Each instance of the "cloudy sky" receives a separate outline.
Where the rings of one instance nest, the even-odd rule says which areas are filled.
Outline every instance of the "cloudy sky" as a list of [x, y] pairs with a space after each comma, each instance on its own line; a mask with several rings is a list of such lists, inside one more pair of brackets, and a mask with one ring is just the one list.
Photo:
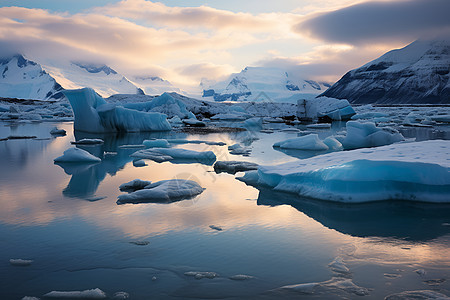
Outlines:
[[450, 0], [404, 0], [382, 1], [348, 0], [226, 0], [192, 0], [188, 1], [174, 0], [151, 1], [139, 0], [0, 0], [0, 53], [20, 51], [30, 58], [38, 61], [51, 60], [78, 60], [102, 62], [127, 75], [158, 75], [182, 87], [197, 86], [202, 78], [219, 79], [233, 72], [238, 72], [246, 66], [277, 66], [302, 74], [307, 78], [335, 82], [347, 71], [376, 58], [390, 49], [402, 47], [417, 39], [446, 35], [450, 30]]

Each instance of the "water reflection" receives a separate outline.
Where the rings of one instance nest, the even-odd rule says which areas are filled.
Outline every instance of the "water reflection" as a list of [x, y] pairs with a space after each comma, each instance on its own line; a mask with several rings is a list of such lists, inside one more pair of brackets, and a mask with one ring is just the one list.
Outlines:
[[343, 204], [300, 198], [294, 195], [277, 192], [266, 189], [260, 189], [257, 204], [268, 206], [289, 205], [293, 207], [319, 222], [330, 229], [334, 229], [345, 234], [358, 237], [377, 237], [392, 238], [413, 241], [428, 241], [450, 233], [450, 226], [448, 226], [450, 213], [450, 205], [442, 204], [435, 204], [408, 202], [394, 202], [388, 201], [360, 204]]

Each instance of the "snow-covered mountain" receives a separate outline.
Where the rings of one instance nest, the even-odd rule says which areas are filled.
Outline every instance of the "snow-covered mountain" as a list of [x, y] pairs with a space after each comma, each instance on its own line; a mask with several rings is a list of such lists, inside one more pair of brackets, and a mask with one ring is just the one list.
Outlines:
[[108, 97], [114, 94], [143, 94], [142, 90], [124, 76], [118, 73], [111, 68], [103, 64], [96, 64], [81, 62], [45, 62], [41, 66], [65, 89], [75, 89], [87, 87], [93, 88], [95, 91], [103, 97]]
[[261, 102], [265, 101], [284, 102], [295, 102], [299, 99], [308, 99], [313, 98], [331, 86], [326, 83], [304, 79], [278, 68], [254, 67], [247, 67], [239, 73], [230, 75], [228, 79], [219, 83], [211, 84], [203, 80], [201, 86], [203, 93], [202, 97], [214, 99], [216, 101], [250, 101]]
[[371, 103], [396, 104], [430, 103], [439, 104], [450, 104], [450, 83], [449, 79], [450, 59], [450, 40], [422, 41], [418, 40], [401, 49], [393, 50], [355, 70], [350, 71], [322, 95], [342, 99], [344, 98], [355, 104]]
[[146, 95], [160, 95], [166, 92], [181, 92], [179, 88], [174, 87], [169, 81], [165, 80], [160, 77], [156, 76], [134, 76], [129, 78], [135, 85], [139, 87], [144, 91]]
[[30, 60], [25, 59], [22, 55], [19, 54], [4, 58], [0, 58], [0, 97], [9, 98], [32, 99], [44, 100], [53, 99], [57, 99], [63, 97], [62, 93], [60, 93], [63, 89], [59, 83], [38, 64]]

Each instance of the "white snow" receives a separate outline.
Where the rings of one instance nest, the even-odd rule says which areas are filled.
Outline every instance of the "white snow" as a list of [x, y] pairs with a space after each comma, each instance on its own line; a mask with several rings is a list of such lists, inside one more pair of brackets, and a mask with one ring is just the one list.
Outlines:
[[101, 289], [97, 288], [93, 289], [81, 291], [53, 291], [48, 293], [43, 296], [46, 298], [57, 298], [78, 299], [105, 299], [106, 295]]
[[62, 156], [58, 157], [53, 160], [56, 162], [77, 162], [81, 163], [86, 162], [101, 162], [101, 159], [80, 148], [70, 148], [66, 150], [65, 150]]
[[450, 202], [450, 141], [439, 140], [403, 143], [368, 149], [335, 152], [275, 166], [260, 166], [258, 171], [248, 171], [244, 177], [238, 178], [249, 184], [257, 186], [261, 185], [270, 187], [275, 190], [295, 193], [299, 195], [323, 200], [353, 203], [386, 200], [406, 200], [430, 202]]
[[[202, 193], [204, 189], [199, 184], [194, 181], [181, 179], [173, 179], [171, 180], [165, 180], [149, 184], [142, 188], [127, 194], [120, 195], [117, 202], [118, 204], [131, 203], [156, 202], [168, 203], [194, 197]], [[126, 185], [131, 185], [135, 183], [131, 182]]]
[[317, 134], [311, 134], [299, 137], [278, 142], [273, 145], [273, 147], [279, 147], [285, 149], [291, 149], [304, 150], [317, 151], [328, 150], [329, 147], [320, 140]]
[[89, 88], [77, 90], [66, 90], [64, 93], [71, 103], [75, 118], [74, 123], [74, 129], [81, 131], [95, 133], [124, 131], [127, 132], [150, 131], [163, 131], [170, 130], [171, 126], [167, 121], [165, 115], [154, 112], [144, 112], [125, 108], [121, 106], [117, 106], [113, 104], [107, 104], [105, 100], [96, 94], [94, 90]]
[[379, 128], [374, 123], [370, 122], [363, 123], [356, 121], [349, 121], [346, 126], [347, 130], [347, 134], [345, 138], [342, 143], [345, 149], [352, 149], [368, 147], [374, 147], [392, 144], [393, 143], [399, 142], [404, 140], [404, 137], [396, 130], [389, 127], [385, 127]]
[[33, 260], [17, 259], [10, 259], [9, 261], [11, 265], [18, 266], [28, 266], [32, 264], [33, 262]]
[[159, 162], [174, 160], [189, 161], [193, 162], [206, 163], [213, 163], [216, 159], [214, 152], [210, 151], [206, 151], [200, 152], [192, 150], [183, 149], [177, 148], [152, 148], [140, 150], [132, 154], [131, 157], [150, 159]]

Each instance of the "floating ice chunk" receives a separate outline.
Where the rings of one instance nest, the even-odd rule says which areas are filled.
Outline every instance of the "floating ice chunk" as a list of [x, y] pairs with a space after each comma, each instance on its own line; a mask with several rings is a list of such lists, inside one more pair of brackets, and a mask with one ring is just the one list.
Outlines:
[[106, 295], [103, 291], [98, 288], [94, 289], [93, 289], [81, 291], [53, 291], [48, 293], [43, 296], [46, 298], [58, 298], [79, 299], [105, 299]]
[[275, 190], [294, 193], [304, 196], [330, 201], [354, 203], [387, 200], [405, 200], [431, 202], [450, 202], [449, 194], [450, 186], [450, 161], [446, 159], [450, 156], [450, 141], [434, 140], [430, 141], [403, 143], [375, 148], [335, 152], [276, 166], [260, 166], [257, 171], [248, 171], [244, 177], [237, 178], [251, 185], [271, 187]]
[[299, 133], [302, 131], [296, 128], [286, 128], [281, 130], [282, 132], [293, 133]]
[[317, 134], [310, 134], [308, 135], [299, 137], [278, 142], [273, 145], [273, 147], [279, 147], [285, 149], [291, 149], [306, 150], [317, 151], [328, 150], [328, 146], [322, 142], [319, 138]]
[[346, 275], [350, 273], [350, 271], [343, 261], [343, 259], [342, 257], [339, 257], [335, 258], [328, 266], [333, 272], [340, 273]]
[[155, 147], [162, 148], [169, 148], [170, 146], [169, 142], [167, 140], [163, 139], [156, 139], [152, 140], [144, 140], [143, 143], [147, 148], [157, 148]]
[[369, 290], [367, 288], [361, 287], [353, 283], [352, 279], [348, 279], [337, 277], [330, 280], [322, 282], [314, 283], [306, 283], [300, 284], [283, 286], [273, 291], [287, 291], [294, 292], [302, 294], [331, 294], [335, 295], [336, 291], [342, 291], [360, 296], [365, 296], [369, 294]]
[[244, 127], [252, 129], [255, 128], [262, 128], [263, 124], [263, 122], [262, 118], [251, 118], [244, 121]]
[[16, 259], [10, 259], [9, 261], [11, 265], [18, 266], [30, 266], [33, 262], [33, 260]]
[[178, 139], [168, 139], [167, 141], [171, 144], [199, 144], [203, 143], [209, 145], [223, 146], [227, 144], [223, 142], [217, 142], [202, 140], [196, 140]]
[[146, 147], [142, 144], [140, 145], [122, 145], [117, 148], [121, 149], [135, 149], [144, 148]]
[[169, 119], [168, 120], [169, 123], [174, 124], [182, 124], [182, 121], [180, 117], [179, 116], [175, 116]]
[[217, 114], [211, 117], [211, 120], [231, 121], [243, 121], [249, 118], [251, 116], [247, 114], [228, 113], [219, 113], [221, 114]]
[[424, 280], [423, 282], [430, 286], [438, 286], [447, 281], [446, 280], [445, 278], [439, 278], [441, 279], [436, 279]]
[[286, 290], [302, 294], [314, 294], [314, 289], [320, 285], [320, 283], [302, 283], [304, 284], [299, 284], [283, 286], [277, 289], [278, 290]]
[[331, 124], [329, 123], [319, 123], [317, 124], [310, 124], [306, 126], [306, 128], [311, 129], [327, 129], [331, 128]]
[[380, 112], [366, 112], [364, 113], [359, 113], [351, 117], [352, 120], [364, 119], [381, 118], [383, 117], [388, 118], [389, 116], [390, 115]]
[[129, 243], [139, 246], [145, 246], [149, 245], [149, 242], [147, 241], [133, 241]]
[[95, 145], [102, 144], [105, 142], [101, 139], [83, 139], [73, 142], [71, 142], [71, 144], [80, 145]]
[[70, 148], [65, 151], [64, 151], [63, 155], [53, 160], [56, 162], [92, 162], [101, 162], [101, 159], [80, 148]]
[[299, 107], [305, 107], [305, 117], [313, 119], [322, 118], [326, 118], [330, 120], [334, 120], [338, 121], [343, 120], [349, 120], [355, 113], [355, 112], [347, 100], [343, 99], [338, 99], [326, 97], [319, 97], [314, 99], [306, 100], [299, 100]]
[[239, 172], [253, 170], [257, 170], [258, 168], [258, 164], [249, 162], [241, 161], [217, 161], [214, 165], [214, 169], [216, 173], [226, 172], [232, 174]]
[[57, 127], [53, 127], [51, 131], [50, 130], [50, 134], [55, 135], [66, 135], [66, 131], [63, 129], [58, 129]]
[[119, 190], [125, 192], [133, 192], [138, 190], [143, 189], [147, 186], [151, 184], [151, 182], [138, 179], [136, 179], [126, 183], [125, 183], [119, 186]]
[[327, 138], [323, 140], [323, 143], [328, 146], [329, 150], [338, 151], [343, 150], [343, 146], [342, 145], [336, 138], [332, 137], [327, 137]]
[[129, 294], [125, 292], [117, 292], [113, 295], [112, 299], [115, 300], [122, 300], [129, 299]]
[[219, 226], [211, 225], [210, 225], [209, 227], [214, 230], [218, 231], [222, 231], [224, 229], [220, 227]]
[[424, 300], [434, 299], [441, 300], [449, 300], [450, 298], [450, 297], [438, 292], [430, 290], [418, 290], [414, 291], [406, 291], [399, 293], [391, 294], [384, 298], [386, 300], [411, 300], [409, 299]]
[[416, 273], [421, 276], [425, 276], [426, 275], [426, 271], [423, 269], [418, 269], [414, 271]]
[[249, 275], [239, 274], [238, 275], [234, 275], [229, 277], [229, 279], [237, 281], [241, 281], [253, 279], [254, 277]]
[[243, 147], [239, 144], [233, 144], [235, 145], [228, 146], [229, 153], [233, 155], [242, 155], [247, 156], [251, 153], [251, 149], [246, 147]]
[[33, 139], [37, 138], [36, 136], [32, 136], [20, 135], [21, 136], [17, 135], [11, 135], [6, 138], [10, 140], [25, 139]]
[[185, 125], [193, 127], [206, 127], [206, 123], [203, 122], [196, 119], [183, 119], [182, 121]]
[[183, 162], [196, 162], [206, 164], [212, 164], [216, 159], [214, 152], [210, 151], [199, 152], [191, 150], [175, 148], [152, 148], [140, 150], [136, 152], [131, 155], [132, 157], [141, 158], [145, 158], [153, 160], [159, 162], [175, 160]]
[[23, 297], [21, 300], [40, 300], [40, 298], [36, 297], [28, 296]]
[[166, 115], [155, 112], [144, 112], [126, 108], [112, 104], [107, 104], [105, 100], [95, 93], [94, 89], [87, 88], [76, 90], [66, 90], [62, 93], [68, 98], [74, 113], [74, 129], [80, 131], [96, 133], [125, 131], [126, 132], [153, 131], [162, 131], [171, 130], [171, 126], [166, 119]]
[[133, 166], [136, 167], [143, 167], [147, 166], [147, 165], [144, 160], [140, 159], [136, 160], [133, 161]]
[[196, 279], [201, 279], [206, 278], [211, 279], [215, 278], [219, 276], [220, 275], [214, 272], [203, 272], [191, 271], [189, 272], [185, 272], [184, 275], [193, 277]]
[[204, 190], [199, 184], [194, 181], [181, 179], [174, 179], [170, 180], [165, 180], [149, 184], [142, 189], [137, 190], [128, 194], [120, 195], [118, 198], [117, 204], [132, 203], [169, 203], [185, 199], [189, 199], [201, 194]]
[[361, 123], [356, 121], [348, 121], [347, 124], [347, 133], [346, 137], [343, 141], [343, 145], [345, 149], [354, 149], [368, 147], [375, 147], [387, 145], [398, 142], [404, 140], [404, 138], [397, 130], [387, 127], [380, 128], [376, 127], [374, 123], [369, 122], [365, 123]]

